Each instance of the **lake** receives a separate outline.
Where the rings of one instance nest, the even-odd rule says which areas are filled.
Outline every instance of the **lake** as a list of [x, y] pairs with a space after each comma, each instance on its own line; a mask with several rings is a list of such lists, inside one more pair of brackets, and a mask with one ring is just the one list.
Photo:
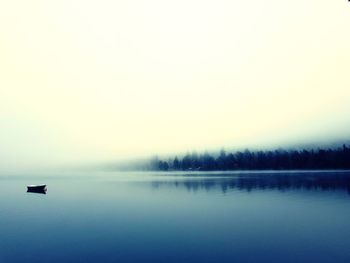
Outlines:
[[[26, 262], [235, 262], [350, 262], [350, 172], [315, 172], [284, 172], [184, 173], [100, 172], [23, 175], [0, 175], [0, 263]], [[47, 183], [47, 194], [26, 193], [26, 184]]]

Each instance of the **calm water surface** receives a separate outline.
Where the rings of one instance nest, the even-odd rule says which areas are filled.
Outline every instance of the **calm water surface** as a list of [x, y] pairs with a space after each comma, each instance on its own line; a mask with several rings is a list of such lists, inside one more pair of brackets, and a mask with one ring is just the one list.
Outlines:
[[[263, 173], [196, 173], [191, 175], [168, 173], [105, 173], [32, 175], [0, 176], [0, 262], [134, 262], [350, 262], [350, 172], [307, 172], [279, 173], [265, 172]], [[26, 193], [26, 184], [46, 183], [48, 187], [47, 194]]]

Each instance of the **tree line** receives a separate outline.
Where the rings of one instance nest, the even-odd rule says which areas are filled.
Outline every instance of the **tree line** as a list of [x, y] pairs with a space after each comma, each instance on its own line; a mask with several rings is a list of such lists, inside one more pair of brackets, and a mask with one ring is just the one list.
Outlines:
[[221, 150], [216, 156], [207, 152], [203, 154], [198, 154], [195, 152], [186, 154], [182, 157], [177, 156], [164, 160], [154, 156], [145, 169], [151, 170], [166, 171], [170, 170], [177, 171], [219, 171], [242, 170], [292, 170], [331, 169], [350, 169], [350, 148], [344, 144], [342, 147], [334, 149], [288, 150], [280, 149], [272, 151], [254, 151], [246, 150], [227, 153], [225, 150]]

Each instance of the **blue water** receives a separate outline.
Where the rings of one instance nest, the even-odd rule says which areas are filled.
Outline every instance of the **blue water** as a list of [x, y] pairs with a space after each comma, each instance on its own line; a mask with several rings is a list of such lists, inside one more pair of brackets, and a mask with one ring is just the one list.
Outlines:
[[[0, 263], [24, 262], [224, 262], [350, 262], [350, 173], [346, 172], [240, 173], [196, 173], [190, 174], [170, 173], [90, 173], [82, 174], [70, 173], [43, 175], [0, 176]], [[26, 193], [26, 184], [46, 183], [48, 187], [47, 194]]]

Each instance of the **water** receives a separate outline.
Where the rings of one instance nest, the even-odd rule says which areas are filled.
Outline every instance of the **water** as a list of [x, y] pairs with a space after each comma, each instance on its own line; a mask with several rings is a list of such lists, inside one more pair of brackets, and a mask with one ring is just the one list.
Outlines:
[[[263, 173], [194, 173], [190, 175], [167, 173], [103, 173], [7, 176], [0, 176], [0, 262], [119, 262], [350, 262], [350, 172], [337, 172], [277, 173], [265, 172]], [[26, 192], [25, 185], [44, 182], [48, 185], [47, 195]]]

